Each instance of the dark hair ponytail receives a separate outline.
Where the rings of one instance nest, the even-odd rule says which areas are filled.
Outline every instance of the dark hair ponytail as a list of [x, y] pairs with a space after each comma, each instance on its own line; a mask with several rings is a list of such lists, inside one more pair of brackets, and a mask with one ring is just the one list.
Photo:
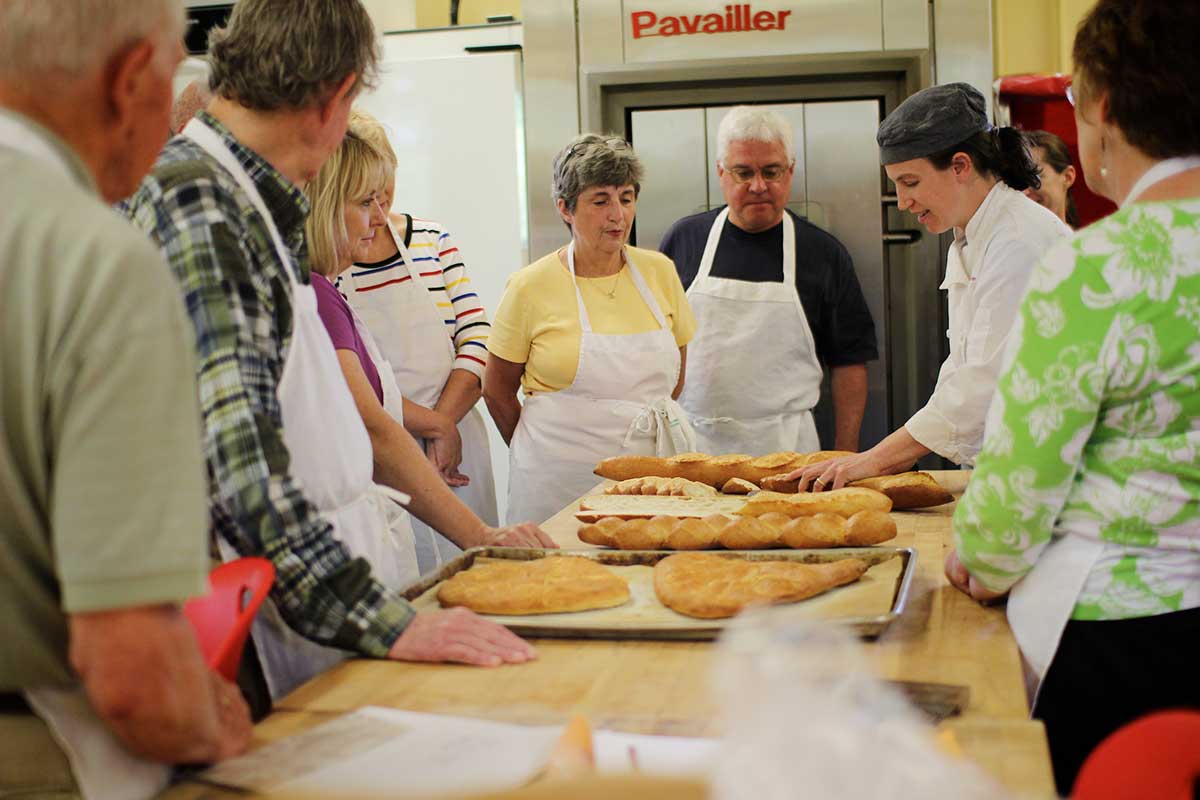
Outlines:
[[1025, 138], [1019, 130], [1011, 127], [1001, 127], [977, 133], [960, 143], [928, 157], [935, 168], [942, 170], [949, 169], [955, 154], [961, 152], [968, 155], [977, 171], [996, 176], [1011, 188], [1020, 191], [1030, 188], [1040, 188], [1039, 170], [1028, 150]]

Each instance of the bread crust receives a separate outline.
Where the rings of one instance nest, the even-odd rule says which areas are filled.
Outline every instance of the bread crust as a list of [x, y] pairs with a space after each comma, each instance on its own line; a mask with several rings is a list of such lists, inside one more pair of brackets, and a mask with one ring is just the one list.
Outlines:
[[741, 478], [732, 478], [721, 487], [721, 492], [724, 494], [745, 495], [758, 490], [759, 488], [756, 484]]
[[747, 606], [794, 602], [818, 595], [835, 587], [857, 581], [869, 567], [862, 559], [847, 559], [821, 564], [804, 564], [782, 561], [753, 562], [701, 553], [679, 553], [663, 559], [654, 567], [654, 588], [660, 602], [683, 615], [704, 619], [715, 619], [733, 616]]
[[604, 566], [590, 559], [568, 556], [549, 556], [531, 561], [501, 561], [475, 566], [454, 575], [440, 586], [437, 597], [443, 607], [462, 606], [483, 614], [512, 615], [528, 615], [571, 612], [613, 607], [628, 601], [630, 593], [626, 582]]
[[617, 549], [644, 550], [701, 550], [719, 547], [738, 550], [785, 548], [799, 549], [875, 545], [895, 538], [897, 531], [896, 523], [888, 513], [875, 510], [864, 510], [846, 518], [829, 512], [794, 518], [776, 512], [754, 517], [729, 516], [718, 514], [700, 518], [678, 518], [661, 516], [650, 519], [631, 519], [607, 518], [580, 528], [578, 534], [581, 541]]

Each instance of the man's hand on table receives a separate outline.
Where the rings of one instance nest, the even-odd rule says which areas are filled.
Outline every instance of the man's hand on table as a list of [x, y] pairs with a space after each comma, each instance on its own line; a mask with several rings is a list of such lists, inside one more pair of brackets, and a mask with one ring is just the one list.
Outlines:
[[532, 646], [503, 626], [487, 620], [464, 607], [418, 613], [391, 647], [388, 655], [390, 659], [403, 661], [454, 662], [480, 666], [498, 666], [505, 663], [519, 664], [535, 659], [537, 654]]
[[557, 549], [558, 545], [543, 531], [536, 524], [528, 522], [499, 528], [484, 527], [480, 544], [486, 546], [551, 548]]
[[956, 550], [951, 550], [947, 555], [945, 561], [945, 573], [948, 579], [953, 586], [981, 603], [988, 603], [996, 601], [1006, 596], [1008, 592], [995, 592], [987, 588], [974, 577], [969, 572], [959, 559]]
[[211, 671], [213, 691], [218, 711], [218, 718], [221, 734], [218, 754], [215, 760], [219, 761], [239, 755], [249, 747], [253, 733], [253, 726], [249, 708], [236, 684], [227, 680], [217, 672]]

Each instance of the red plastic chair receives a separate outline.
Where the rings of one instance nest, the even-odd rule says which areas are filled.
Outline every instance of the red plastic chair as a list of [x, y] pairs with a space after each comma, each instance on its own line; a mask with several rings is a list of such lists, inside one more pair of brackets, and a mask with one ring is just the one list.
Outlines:
[[1077, 776], [1071, 796], [1073, 800], [1143, 800], [1147, 798], [1158, 800], [1192, 800], [1200, 773], [1200, 712], [1187, 710], [1174, 710], [1152, 713], [1126, 725], [1104, 739], [1088, 757]]
[[223, 564], [212, 571], [209, 577], [210, 591], [208, 595], [188, 601], [184, 606], [184, 611], [196, 632], [202, 653], [209, 666], [231, 681], [235, 681], [246, 639], [257, 611], [267, 597], [275, 576], [275, 570], [271, 562], [263, 558], [247, 557]]

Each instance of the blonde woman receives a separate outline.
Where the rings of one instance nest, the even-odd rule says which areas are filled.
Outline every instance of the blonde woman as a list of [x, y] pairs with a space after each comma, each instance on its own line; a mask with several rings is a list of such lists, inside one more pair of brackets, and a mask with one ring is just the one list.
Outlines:
[[[461, 500], [486, 523], [494, 525], [498, 519], [496, 495], [487, 431], [478, 406], [490, 327], [480, 296], [473, 289], [461, 254], [443, 225], [405, 213], [391, 213], [397, 161], [382, 124], [367, 113], [356, 110], [350, 115], [350, 131], [373, 145], [383, 158], [384, 185], [377, 198], [387, 218], [361, 256], [338, 277], [337, 286], [375, 338], [404, 398], [403, 418], [406, 429], [422, 444], [427, 456]], [[418, 562], [424, 572], [458, 553], [457, 546], [418, 521], [415, 528]]]
[[[342, 143], [305, 190], [312, 207], [306, 226], [317, 309], [333, 344], [343, 374], [371, 439], [375, 481], [411, 495], [411, 513], [461, 547], [489, 544], [496, 545], [554, 547], [553, 542], [533, 524], [498, 529], [487, 525], [452, 493], [403, 424], [404, 404], [391, 368], [383, 358], [373, 338], [332, 282], [363, 254], [384, 224], [384, 214], [378, 200], [388, 174], [387, 162], [369, 142], [349, 131]], [[401, 550], [391, 555], [403, 560], [406, 574], [416, 576], [417, 568], [411, 528], [407, 519], [392, 520], [392, 540]]]

